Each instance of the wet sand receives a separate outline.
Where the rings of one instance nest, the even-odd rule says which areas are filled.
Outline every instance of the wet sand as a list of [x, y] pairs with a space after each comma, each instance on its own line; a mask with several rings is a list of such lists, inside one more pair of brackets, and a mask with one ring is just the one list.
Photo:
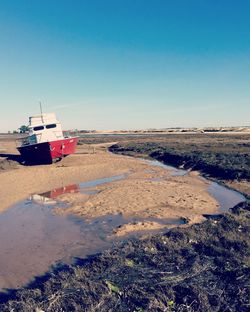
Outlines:
[[[107, 152], [105, 148], [107, 145], [100, 144], [95, 146], [95, 154], [81, 154], [84, 147], [80, 146], [76, 154], [68, 157], [62, 161], [52, 165], [46, 165], [27, 167], [20, 165], [15, 169], [0, 172], [0, 199], [0, 212], [21, 200], [26, 198], [33, 194], [46, 192], [54, 188], [76, 183], [123, 174], [127, 175], [126, 179], [110, 183], [97, 187], [98, 193], [94, 195], [80, 194], [64, 194], [61, 199], [71, 204], [67, 210], [58, 209], [56, 212], [61, 214], [72, 213], [87, 219], [94, 218], [108, 214], [116, 214], [120, 213], [126, 216], [134, 215], [144, 217], [169, 218], [176, 218], [183, 217], [189, 219], [191, 224], [202, 214], [215, 213], [218, 208], [217, 202], [207, 191], [208, 183], [193, 173], [185, 176], [171, 176], [171, 172], [159, 167], [153, 166], [137, 159], [116, 155]], [[8, 146], [13, 152], [13, 147]]]
[[[29, 197], [31, 194], [42, 193], [50, 190], [54, 188], [61, 187], [66, 185], [100, 178], [104, 178], [108, 176], [126, 173], [132, 168], [136, 168], [141, 165], [134, 160], [127, 160], [107, 153], [97, 146], [97, 152], [93, 154], [81, 154], [81, 148], [78, 149], [78, 154], [72, 155], [53, 165], [27, 166], [23, 166], [15, 163], [14, 168], [8, 168], [0, 171], [0, 211], [4, 211], [9, 207], [19, 201]], [[7, 154], [14, 151], [13, 144], [5, 151]]]
[[[166, 169], [149, 165], [137, 160], [140, 165], [133, 169], [131, 167], [127, 177], [125, 179], [96, 187], [97, 194], [88, 196], [83, 194], [66, 194], [61, 196], [60, 199], [69, 203], [70, 207], [66, 209], [62, 208], [57, 209], [56, 212], [63, 214], [68, 213], [77, 215], [86, 219], [96, 218], [109, 214], [115, 215], [120, 214], [126, 217], [159, 218], [184, 218], [189, 220], [189, 223], [197, 222], [197, 217], [205, 213], [210, 214], [215, 213], [218, 208], [217, 202], [207, 192], [208, 183], [200, 179], [199, 176], [191, 175], [174, 177]], [[155, 227], [154, 223], [151, 227]], [[149, 228], [149, 224], [145, 228]]]

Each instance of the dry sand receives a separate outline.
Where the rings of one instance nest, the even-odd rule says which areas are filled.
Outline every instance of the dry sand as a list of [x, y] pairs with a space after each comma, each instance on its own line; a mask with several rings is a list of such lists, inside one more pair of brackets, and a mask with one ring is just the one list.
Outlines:
[[[122, 214], [126, 217], [133, 216], [144, 218], [178, 218], [182, 217], [188, 219], [190, 223], [201, 221], [201, 215], [216, 212], [219, 204], [207, 193], [207, 183], [194, 174], [176, 177], [171, 176], [171, 172], [160, 167], [153, 166], [137, 159], [107, 153], [104, 145], [96, 145], [94, 154], [85, 154], [84, 147], [79, 147], [77, 153], [66, 158], [61, 162], [51, 165], [47, 165], [27, 167], [20, 165], [15, 169], [0, 172], [0, 199], [0, 211], [3, 211], [15, 203], [28, 197], [32, 194], [45, 192], [54, 188], [91, 180], [123, 174], [127, 175], [126, 179], [95, 187], [98, 193], [94, 195], [79, 194], [63, 194], [60, 199], [70, 203], [70, 207], [66, 209], [55, 209], [55, 213], [61, 214], [72, 213], [84, 218], [90, 219], [108, 214]], [[143, 224], [133, 225], [119, 230], [121, 236], [128, 231], [144, 228], [158, 228], [163, 226], [152, 222], [147, 222]], [[9, 150], [14, 151], [13, 145], [4, 144]]]

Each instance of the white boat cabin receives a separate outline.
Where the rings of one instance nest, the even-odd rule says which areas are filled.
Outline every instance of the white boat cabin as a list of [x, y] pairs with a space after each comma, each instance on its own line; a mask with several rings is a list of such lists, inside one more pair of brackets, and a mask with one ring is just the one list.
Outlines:
[[59, 140], [64, 138], [62, 129], [61, 124], [56, 118], [55, 114], [53, 113], [45, 113], [47, 114], [38, 115], [30, 117], [29, 118], [29, 144], [33, 144], [51, 141], [54, 141]]

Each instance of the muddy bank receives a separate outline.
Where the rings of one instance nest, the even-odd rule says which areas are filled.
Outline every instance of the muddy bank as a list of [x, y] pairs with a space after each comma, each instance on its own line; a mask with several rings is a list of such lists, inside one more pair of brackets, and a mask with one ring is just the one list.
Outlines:
[[194, 134], [170, 135], [160, 136], [156, 138], [140, 139], [120, 142], [110, 147], [110, 150], [115, 153], [138, 157], [150, 157], [171, 165], [189, 170], [199, 170], [203, 175], [218, 179], [226, 185], [250, 196], [250, 134], [245, 134]]
[[164, 234], [138, 240], [131, 240], [101, 254], [83, 261], [79, 260], [76, 265], [68, 266], [54, 271], [40, 279], [28, 287], [17, 291], [8, 296], [1, 296], [0, 311], [61, 311], [203, 311], [245, 311], [249, 310], [250, 242], [249, 212], [250, 206], [249, 202], [243, 204], [232, 213], [212, 219], [186, 229], [174, 229]]
[[160, 143], [151, 143], [153, 144], [137, 142], [139, 143], [116, 144], [110, 147], [110, 151], [131, 156], [141, 154], [146, 154], [153, 158], [168, 164], [186, 169], [198, 170], [198, 171], [216, 178], [225, 179], [250, 179], [250, 143], [248, 147], [248, 152], [240, 154], [241, 153], [231, 153], [207, 151], [200, 151], [195, 148], [190, 151], [183, 146], [178, 148], [176, 147], [167, 147]]

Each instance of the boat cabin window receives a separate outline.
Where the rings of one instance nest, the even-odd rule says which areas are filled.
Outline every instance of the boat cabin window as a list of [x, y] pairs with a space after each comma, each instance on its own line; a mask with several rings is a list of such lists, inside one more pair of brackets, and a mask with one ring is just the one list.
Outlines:
[[56, 128], [58, 126], [55, 124], [48, 124], [50, 125], [46, 125], [46, 129]]
[[36, 126], [38, 127], [34, 127], [33, 130], [35, 131], [44, 130], [44, 126]]

